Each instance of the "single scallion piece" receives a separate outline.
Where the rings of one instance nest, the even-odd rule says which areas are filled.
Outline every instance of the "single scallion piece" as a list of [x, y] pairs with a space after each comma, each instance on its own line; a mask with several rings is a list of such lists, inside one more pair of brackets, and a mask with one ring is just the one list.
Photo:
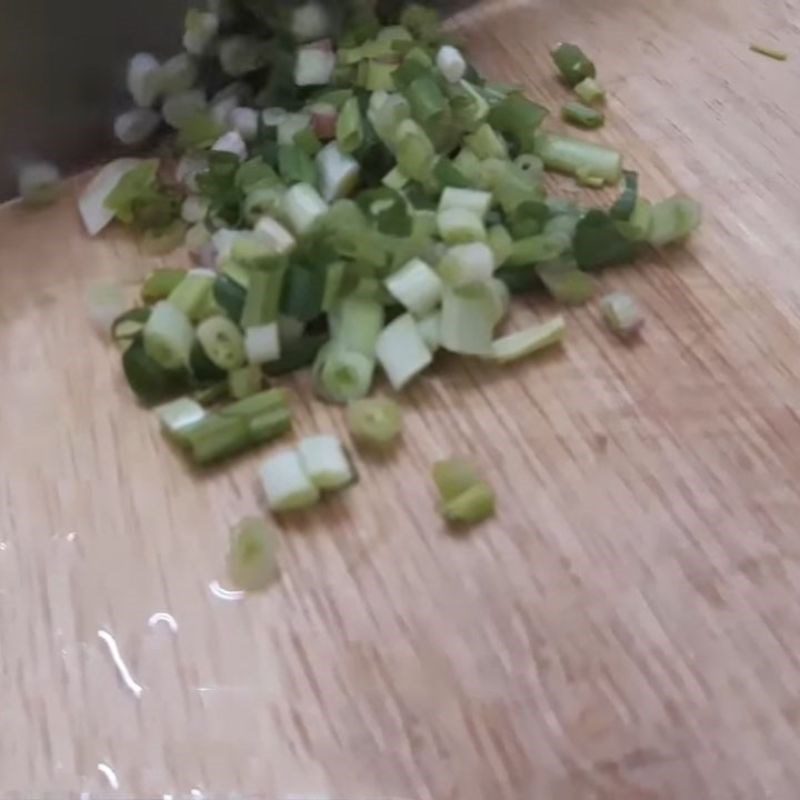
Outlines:
[[167, 298], [170, 304], [181, 311], [192, 321], [197, 322], [202, 316], [212, 292], [215, 275], [214, 271], [203, 269], [195, 269], [184, 273], [184, 278], [172, 289]]
[[786, 61], [788, 58], [788, 53], [766, 46], [754, 43], [749, 46], [751, 51], [775, 60], [782, 61]]
[[594, 292], [594, 284], [590, 276], [577, 268], [574, 263], [556, 261], [536, 265], [536, 272], [550, 295], [556, 300], [567, 305], [580, 305], [590, 299]]
[[113, 340], [120, 348], [125, 349], [131, 345], [141, 334], [150, 314], [150, 308], [134, 308], [124, 312], [115, 319], [111, 327], [111, 335]]
[[480, 159], [495, 158], [504, 160], [508, 158], [508, 148], [506, 143], [502, 136], [495, 131], [488, 123], [482, 123], [475, 132], [465, 137], [464, 141], [466, 146]]
[[323, 216], [329, 207], [312, 185], [299, 183], [290, 188], [284, 196], [283, 205], [284, 210], [292, 226], [297, 233], [301, 234], [307, 231], [319, 217]]
[[298, 452], [294, 450], [284, 450], [269, 456], [262, 464], [259, 471], [261, 481], [269, 507], [276, 512], [284, 512], [307, 508], [316, 504], [320, 498], [320, 492], [305, 471]]
[[594, 78], [596, 74], [596, 67], [578, 45], [567, 43], [560, 43], [550, 52], [553, 60], [560, 73], [570, 86], [574, 86], [587, 78]]
[[398, 164], [403, 173], [416, 180], [425, 181], [430, 174], [433, 167], [436, 155], [434, 147], [430, 139], [422, 128], [414, 120], [406, 119], [399, 124], [396, 135], [396, 155]]
[[231, 581], [238, 589], [246, 591], [259, 591], [265, 589], [279, 577], [277, 558], [280, 542], [278, 531], [268, 525], [260, 518], [250, 517], [241, 520], [233, 529], [227, 559], [227, 570]]
[[339, 439], [331, 435], [318, 435], [305, 438], [300, 441], [297, 448], [299, 457], [303, 470], [317, 488], [322, 491], [338, 490], [352, 483], [355, 479], [354, 471], [347, 455]]
[[440, 238], [448, 245], [453, 245], [486, 241], [487, 235], [481, 219], [476, 213], [464, 208], [448, 208], [438, 212], [437, 225]]
[[578, 177], [592, 177], [604, 183], [613, 184], [618, 182], [622, 174], [622, 157], [618, 152], [599, 145], [553, 134], [543, 134], [536, 138], [536, 153], [542, 160], [547, 168]]
[[199, 324], [195, 332], [198, 342], [202, 348], [205, 355], [216, 367], [223, 371], [230, 371], [243, 365], [245, 360], [245, 346], [242, 334], [237, 325], [228, 318], [223, 316], [213, 316], [206, 319]]
[[351, 153], [358, 149], [364, 140], [364, 131], [359, 104], [357, 97], [351, 97], [344, 104], [339, 113], [336, 128], [336, 140], [340, 150], [344, 153]]
[[386, 279], [385, 284], [391, 295], [409, 311], [417, 317], [423, 316], [434, 309], [440, 302], [442, 294], [442, 281], [438, 274], [422, 259], [414, 258]]
[[428, 348], [433, 354], [441, 345], [441, 321], [442, 315], [440, 310], [429, 313], [418, 320], [417, 325], [420, 335]]
[[176, 369], [187, 364], [195, 332], [187, 315], [167, 301], [160, 301], [154, 305], [143, 331], [143, 341], [146, 354], [166, 370]]
[[495, 362], [502, 364], [527, 356], [559, 343], [563, 340], [566, 329], [565, 321], [560, 315], [547, 322], [536, 325], [515, 333], [510, 334], [493, 342], [491, 356]]
[[321, 398], [330, 402], [343, 404], [365, 397], [371, 388], [376, 360], [359, 352], [347, 350], [333, 340], [319, 350], [312, 371], [314, 392]]
[[647, 240], [652, 246], [659, 247], [684, 239], [700, 225], [702, 213], [700, 204], [692, 199], [681, 195], [677, 195], [652, 205], [650, 223]]
[[561, 114], [563, 120], [578, 127], [589, 129], [595, 129], [601, 127], [604, 123], [605, 117], [602, 111], [582, 103], [572, 101], [562, 105]]
[[410, 314], [404, 314], [391, 322], [381, 333], [376, 344], [376, 356], [393, 387], [397, 390], [402, 389], [408, 382], [431, 364], [432, 356], [420, 334], [414, 319]]
[[398, 404], [389, 398], [381, 397], [361, 399], [349, 404], [347, 411], [347, 422], [351, 435], [358, 445], [379, 450], [388, 448], [394, 445], [402, 434], [402, 414]]
[[337, 142], [330, 142], [317, 154], [316, 159], [320, 190], [325, 202], [330, 203], [340, 198], [350, 195], [357, 185], [360, 172], [360, 166], [357, 160], [341, 150]]
[[263, 374], [259, 365], [253, 364], [249, 364], [232, 370], [228, 373], [228, 390], [231, 397], [238, 400], [251, 396], [261, 391], [263, 384]]
[[155, 409], [160, 421], [163, 433], [175, 442], [182, 443], [184, 434], [203, 419], [207, 413], [201, 404], [191, 398], [183, 397], [165, 404]]
[[447, 250], [438, 267], [439, 274], [445, 283], [452, 287], [457, 287], [488, 280], [493, 274], [495, 267], [494, 254], [488, 245], [482, 242], [473, 242], [452, 246]]
[[636, 302], [632, 296], [624, 292], [614, 292], [603, 297], [600, 302], [600, 308], [603, 319], [611, 331], [621, 338], [629, 338], [639, 332], [644, 323], [644, 318]]
[[467, 65], [462, 55], [456, 48], [449, 45], [443, 45], [438, 51], [436, 55], [436, 66], [447, 81], [451, 83], [455, 83], [459, 81], [464, 77]]
[[456, 498], [475, 485], [483, 481], [477, 468], [473, 462], [467, 459], [459, 457], [453, 457], [435, 462], [432, 468], [432, 477], [442, 500], [447, 502]]
[[497, 314], [496, 300], [492, 289], [487, 282], [469, 284], [459, 289], [449, 289], [445, 291], [442, 304], [441, 331], [441, 346], [449, 351], [466, 355], [487, 356], [491, 351], [493, 330], [496, 324]]
[[440, 508], [443, 517], [449, 522], [460, 525], [472, 525], [483, 521], [494, 515], [496, 506], [495, 494], [493, 490], [487, 483], [482, 481], [474, 485], [458, 496], [442, 504]]
[[599, 104], [604, 102], [606, 95], [605, 89], [592, 77], [587, 77], [578, 83], [573, 87], [575, 92], [584, 103], [591, 104]]
[[244, 343], [246, 356], [248, 363], [258, 365], [265, 364], [280, 358], [281, 350], [279, 329], [277, 320], [269, 323], [248, 327], [245, 331]]

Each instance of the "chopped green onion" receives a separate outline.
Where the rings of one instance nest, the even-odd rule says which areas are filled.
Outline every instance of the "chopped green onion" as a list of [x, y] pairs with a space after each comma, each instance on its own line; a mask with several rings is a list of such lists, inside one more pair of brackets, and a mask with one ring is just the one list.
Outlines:
[[581, 218], [576, 227], [573, 242], [573, 252], [578, 266], [582, 269], [591, 269], [613, 264], [627, 263], [635, 257], [637, 247], [636, 243], [627, 238], [620, 229], [622, 223], [615, 220], [607, 213], [598, 209], [592, 209]]
[[495, 514], [495, 495], [491, 487], [486, 482], [479, 482], [455, 498], [442, 504], [441, 513], [448, 522], [471, 525], [479, 523]]
[[455, 208], [465, 209], [474, 213], [483, 219], [486, 215], [491, 205], [492, 199], [491, 193], [472, 189], [465, 189], [446, 187], [442, 193], [439, 204], [439, 211]]
[[547, 322], [533, 326], [518, 332], [510, 334], [493, 342], [491, 356], [494, 361], [500, 364], [504, 364], [540, 351], [562, 341], [565, 333], [566, 327], [563, 317], [558, 316]]
[[360, 147], [364, 139], [364, 129], [357, 97], [352, 97], [345, 102], [338, 115], [336, 130], [336, 140], [342, 153], [352, 153]]
[[198, 341], [208, 359], [221, 370], [228, 371], [238, 368], [245, 362], [245, 346], [243, 338], [238, 326], [227, 317], [219, 316], [212, 316], [201, 322], [195, 332]]
[[464, 208], [448, 208], [439, 212], [437, 216], [437, 221], [439, 236], [446, 244], [451, 245], [486, 241], [486, 232], [480, 217], [475, 213]]
[[277, 321], [265, 324], [249, 327], [245, 331], [244, 345], [248, 363], [253, 364], [264, 364], [278, 359], [281, 354], [279, 330]]
[[562, 119], [571, 124], [587, 129], [596, 129], [604, 124], [605, 118], [603, 112], [597, 109], [579, 102], [569, 102], [562, 106], [561, 113]]
[[579, 305], [585, 303], [594, 294], [594, 283], [586, 273], [578, 269], [574, 264], [565, 264], [559, 261], [537, 264], [536, 272], [550, 295], [556, 300], [567, 305]]
[[751, 51], [778, 61], [785, 61], [789, 58], [786, 52], [762, 45], [756, 44], [751, 44], [750, 47]]
[[207, 49], [217, 34], [220, 23], [219, 16], [215, 13], [201, 11], [197, 9], [189, 9], [185, 17], [183, 41], [184, 48], [193, 55], [202, 55]]
[[355, 479], [354, 472], [346, 453], [341, 443], [334, 435], [317, 435], [302, 439], [298, 445], [298, 453], [303, 470], [317, 488], [322, 491], [338, 490], [352, 483]]
[[111, 327], [111, 336], [115, 343], [124, 349], [130, 346], [141, 334], [150, 314], [150, 308], [133, 308], [119, 315], [114, 321]]
[[634, 298], [625, 292], [614, 292], [603, 297], [600, 302], [602, 316], [610, 330], [622, 338], [627, 338], [639, 332], [644, 322], [644, 318]]
[[436, 55], [436, 63], [437, 67], [445, 79], [451, 83], [456, 83], [464, 77], [467, 65], [462, 55], [456, 48], [449, 45], [444, 45], [438, 51]]
[[349, 404], [347, 411], [347, 421], [350, 432], [357, 444], [370, 448], [381, 449], [391, 447], [398, 439], [402, 433], [403, 422], [400, 408], [393, 400], [383, 397], [365, 398]]
[[422, 316], [433, 310], [440, 302], [442, 294], [442, 282], [438, 274], [425, 261], [415, 257], [386, 279], [385, 284], [390, 294], [408, 310], [416, 316]]
[[700, 203], [680, 194], [652, 205], [651, 218], [647, 241], [657, 248], [684, 239], [700, 225], [702, 213]]
[[590, 176], [610, 185], [618, 182], [622, 173], [622, 159], [619, 153], [603, 146], [553, 134], [544, 134], [537, 138], [536, 153], [543, 161], [547, 168], [577, 176]]
[[383, 330], [378, 338], [375, 350], [377, 358], [393, 387], [397, 390], [401, 389], [414, 377], [429, 366], [432, 361], [432, 356], [420, 334], [413, 317], [409, 314], [404, 314], [393, 321]]
[[398, 164], [403, 173], [416, 180], [423, 181], [430, 175], [436, 155], [433, 145], [424, 130], [414, 120], [406, 119], [399, 124], [396, 134], [396, 155]]
[[314, 161], [306, 151], [294, 144], [278, 146], [278, 169], [281, 176], [288, 184], [297, 182], [309, 184], [316, 183], [317, 173]]
[[252, 444], [247, 421], [244, 417], [227, 417], [217, 413], [208, 413], [202, 420], [184, 432], [181, 441], [194, 463], [202, 466], [239, 453], [249, 448]]
[[279, 570], [276, 556], [280, 542], [277, 531], [267, 525], [262, 519], [251, 517], [240, 521], [233, 530], [227, 560], [228, 574], [234, 586], [243, 591], [259, 591], [265, 589], [279, 577]]
[[277, 255], [281, 255], [290, 252], [296, 246], [296, 240], [288, 230], [276, 220], [268, 216], [263, 216], [258, 219], [254, 226], [254, 230], [260, 239], [266, 243], [271, 252]]
[[124, 352], [122, 359], [124, 373], [129, 385], [138, 398], [147, 405], [162, 402], [173, 397], [185, 388], [186, 376], [184, 370], [172, 370], [166, 369], [147, 354], [141, 338], [136, 338]]
[[418, 320], [417, 325], [420, 335], [428, 348], [433, 354], [441, 345], [441, 311], [436, 310], [430, 313]]
[[488, 245], [482, 242], [454, 245], [447, 250], [438, 267], [438, 271], [443, 280], [452, 287], [456, 287], [487, 280], [491, 277], [495, 268], [494, 255]]
[[388, 94], [384, 92], [376, 92], [371, 95], [367, 116], [377, 136], [388, 147], [394, 147], [398, 136], [400, 123], [408, 119], [410, 112], [409, 102], [400, 94]]
[[320, 189], [323, 198], [328, 204], [339, 198], [345, 197], [352, 193], [358, 182], [360, 171], [359, 163], [351, 156], [341, 150], [337, 142], [331, 142], [318, 153], [316, 158]]
[[227, 275], [217, 275], [213, 287], [213, 294], [214, 300], [218, 307], [222, 310], [233, 320], [238, 322], [241, 318], [246, 300], [246, 291], [241, 285]]
[[592, 77], [587, 77], [578, 83], [573, 87], [575, 92], [584, 103], [591, 104], [598, 104], [604, 102], [606, 95], [604, 88]]
[[508, 148], [503, 138], [487, 123], [482, 123], [474, 133], [468, 135], [463, 139], [466, 145], [478, 158], [483, 159], [491, 158], [508, 159]]
[[182, 220], [177, 219], [165, 228], [157, 230], [146, 230], [142, 236], [140, 246], [143, 254], [153, 256], [164, 255], [173, 251], [184, 243], [187, 226]]
[[375, 364], [375, 360], [361, 353], [346, 350], [332, 340], [318, 351], [312, 372], [314, 390], [318, 396], [330, 402], [342, 404], [365, 397], [371, 388]]
[[568, 238], [559, 235], [542, 233], [514, 241], [511, 252], [506, 261], [506, 265], [510, 267], [517, 267], [554, 260], [569, 248], [570, 242]]
[[305, 232], [328, 210], [328, 206], [312, 185], [300, 183], [293, 186], [286, 192], [283, 202], [284, 210], [295, 232], [301, 234]]
[[508, 313], [510, 306], [511, 295], [509, 290], [505, 283], [495, 277], [488, 281], [488, 285], [491, 291], [491, 297], [494, 302], [494, 311], [492, 318], [495, 325], [502, 321]]
[[114, 210], [106, 205], [107, 200], [125, 175], [144, 164], [148, 163], [141, 160], [132, 158], [121, 158], [107, 164], [96, 173], [79, 198], [79, 209], [82, 220], [87, 231], [90, 236], [95, 236], [113, 220], [115, 215]]
[[329, 50], [327, 51], [311, 45], [297, 49], [294, 73], [294, 81], [297, 86], [318, 86], [330, 84], [336, 64], [336, 54]]
[[547, 109], [527, 99], [520, 92], [513, 92], [491, 107], [487, 120], [494, 130], [509, 136], [524, 153], [533, 149], [535, 132], [547, 115]]
[[241, 318], [241, 326], [246, 329], [272, 323], [277, 320], [280, 304], [282, 287], [284, 282], [285, 270], [282, 264], [278, 264], [269, 268], [251, 272], [246, 299]]
[[466, 80], [462, 80], [457, 83], [448, 87], [448, 92], [451, 102], [451, 109], [454, 120], [463, 130], [472, 131], [478, 128], [490, 112], [489, 104], [477, 88]]
[[495, 265], [499, 267], [505, 263], [511, 254], [513, 249], [513, 241], [511, 236], [506, 227], [502, 225], [495, 225], [490, 227], [487, 233], [487, 243], [492, 251]]
[[169, 294], [167, 298], [170, 304], [181, 311], [192, 321], [196, 322], [201, 318], [211, 296], [215, 275], [214, 271], [202, 269], [194, 269], [184, 273], [184, 277]]
[[278, 145], [293, 145], [298, 134], [311, 126], [311, 115], [304, 113], [288, 113], [281, 110], [277, 124], [277, 141]]
[[375, 354], [376, 343], [384, 323], [384, 310], [381, 304], [373, 300], [351, 296], [343, 301], [340, 308], [338, 327], [335, 333], [335, 341], [346, 350], [352, 352], [356, 352], [372, 358]]
[[228, 384], [230, 396], [237, 400], [246, 398], [261, 391], [263, 383], [263, 375], [259, 365], [250, 364], [231, 370], [228, 374]]
[[184, 397], [170, 402], [156, 408], [156, 412], [159, 418], [162, 429], [168, 437], [180, 443], [184, 433], [205, 418], [207, 412], [197, 401]]
[[144, 348], [148, 356], [165, 369], [169, 370], [178, 368], [187, 364], [194, 336], [192, 326], [186, 314], [166, 301], [160, 301], [154, 305], [143, 331]]
[[319, 490], [305, 472], [298, 452], [294, 450], [284, 450], [269, 456], [262, 464], [259, 471], [262, 484], [269, 507], [275, 512], [283, 512], [307, 508], [317, 503], [320, 498]]
[[441, 333], [441, 346], [452, 352], [468, 355], [486, 356], [491, 352], [492, 338], [497, 312], [496, 299], [488, 282], [470, 284], [459, 289], [450, 289], [445, 291], [442, 304]]
[[560, 43], [550, 52], [554, 62], [559, 71], [570, 86], [574, 86], [587, 78], [594, 78], [596, 74], [596, 69], [593, 63], [577, 45], [566, 43]]
[[442, 500], [448, 502], [455, 499], [474, 486], [480, 484], [483, 480], [474, 463], [466, 459], [458, 457], [454, 457], [435, 462], [432, 468], [432, 477]]
[[423, 75], [411, 82], [405, 91], [405, 95], [410, 105], [412, 115], [420, 124], [425, 125], [431, 124], [442, 115], [447, 106], [447, 100], [435, 79], [430, 75]]
[[615, 219], [620, 220], [628, 221], [634, 213], [638, 199], [638, 175], [635, 171], [623, 170], [624, 186], [624, 190], [620, 196], [609, 211], [609, 215]]

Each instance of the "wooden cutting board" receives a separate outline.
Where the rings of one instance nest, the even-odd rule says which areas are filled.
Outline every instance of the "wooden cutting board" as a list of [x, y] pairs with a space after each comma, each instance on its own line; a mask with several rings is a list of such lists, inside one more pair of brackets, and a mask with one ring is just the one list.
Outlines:
[[[262, 507], [254, 472], [260, 454], [198, 478], [163, 444], [152, 415], [136, 408], [121, 379], [118, 355], [91, 333], [84, 306], [85, 288], [98, 278], [133, 279], [153, 267], [122, 234], [85, 239], [71, 197], [36, 215], [9, 206], [0, 212], [0, 460], [0, 794], [109, 797], [228, 796], [435, 800], [627, 800], [796, 798], [800, 767], [800, 497], [800, 318], [800, 4], [795, 0], [560, 0], [538, 4], [486, 3], [462, 17], [470, 52], [495, 78], [523, 83], [554, 108], [567, 97], [548, 61], [547, 45], [560, 39], [582, 41], [595, 58], [610, 95], [607, 124], [597, 137], [623, 149], [652, 199], [682, 190], [704, 202], [707, 222], [689, 246], [604, 275], [603, 287], [630, 289], [647, 309], [647, 326], [640, 345], [624, 347], [606, 335], [592, 306], [569, 312], [570, 334], [564, 353], [503, 370], [447, 360], [403, 397], [408, 427], [404, 448], [384, 464], [361, 463], [361, 485], [284, 526], [283, 581], [273, 592], [241, 602], [217, 598], [230, 523]], [[498, 518], [463, 539], [447, 536], [435, 512], [428, 467], [435, 458], [465, 450], [480, 458], [499, 493]], [[299, 382], [296, 432], [344, 431], [341, 412], [312, 401]], [[751, 40], [788, 49], [793, 58], [781, 64], [748, 52]], [[538, 302], [521, 303], [520, 323], [551, 310]], [[128, 686], [114, 663], [110, 635], [131, 675]]]

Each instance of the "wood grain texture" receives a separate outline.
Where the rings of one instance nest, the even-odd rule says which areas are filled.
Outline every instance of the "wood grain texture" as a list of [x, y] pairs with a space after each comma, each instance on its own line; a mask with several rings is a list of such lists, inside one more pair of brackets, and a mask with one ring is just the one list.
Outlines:
[[[162, 442], [152, 415], [136, 409], [122, 382], [117, 356], [88, 331], [83, 299], [87, 284], [102, 277], [133, 279], [151, 266], [121, 235], [90, 242], [81, 235], [71, 198], [35, 216], [9, 206], [0, 213], [0, 369], [5, 387], [0, 429], [0, 796], [38, 797], [46, 792], [111, 797], [244, 793], [265, 797], [406, 798], [416, 800], [627, 800], [796, 798], [800, 772], [800, 494], [800, 368], [800, 104], [800, 6], [796, 0], [562, 0], [533, 4], [486, 4], [463, 15], [462, 28], [475, 59], [498, 78], [524, 83], [555, 107], [566, 95], [552, 75], [546, 45], [560, 39], [587, 42], [611, 96], [603, 139], [623, 148], [654, 199], [680, 188], [704, 201], [707, 223], [689, 247], [604, 276], [604, 286], [633, 290], [648, 312], [642, 344], [627, 349], [605, 335], [591, 307], [570, 312], [571, 335], [563, 355], [502, 371], [447, 361], [407, 394], [407, 442], [396, 458], [379, 467], [363, 464], [361, 485], [286, 526], [282, 582], [273, 592], [241, 602], [220, 601], [208, 588], [221, 575], [229, 524], [260, 507], [253, 456], [208, 476], [194, 476]], [[447, 536], [435, 513], [427, 465], [466, 445], [485, 465], [499, 493], [499, 517], [466, 539]], [[297, 432], [344, 431], [340, 412], [311, 401], [299, 383]], [[97, 631], [111, 632], [142, 693], [138, 699], [123, 683]], [[779, 64], [747, 51], [752, 39], [790, 50], [791, 61]], [[179, 629], [147, 621], [161, 611], [174, 615]], [[519, 312], [520, 321], [546, 310], [534, 302]], [[115, 770], [115, 790], [98, 764]]]

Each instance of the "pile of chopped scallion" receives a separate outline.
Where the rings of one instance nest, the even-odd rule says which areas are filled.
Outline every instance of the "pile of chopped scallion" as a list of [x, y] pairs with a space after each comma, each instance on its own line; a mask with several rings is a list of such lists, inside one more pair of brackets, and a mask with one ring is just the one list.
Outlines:
[[[94, 317], [105, 322], [122, 350], [123, 369], [133, 392], [145, 404], [158, 406], [164, 431], [199, 465], [217, 461], [287, 432], [292, 420], [285, 391], [267, 387], [270, 378], [310, 366], [315, 394], [325, 401], [349, 405], [354, 439], [379, 447], [397, 437], [400, 413], [391, 401], [367, 398], [381, 372], [397, 392], [429, 368], [440, 350], [504, 364], [560, 342], [566, 329], [562, 316], [511, 333], [499, 333], [513, 294], [541, 289], [567, 305], [586, 303], [594, 291], [593, 273], [608, 265], [630, 262], [643, 250], [682, 240], [700, 224], [700, 205], [683, 195], [652, 203], [639, 196], [636, 173], [623, 170], [621, 154], [600, 143], [544, 131], [547, 110], [517, 88], [484, 79], [448, 39], [431, 8], [407, 5], [395, 19], [380, 20], [369, 3], [353, 2], [342, 19], [312, 0], [298, 7], [241, 0], [187, 13], [183, 53], [161, 63], [149, 54], [138, 54], [129, 63], [128, 86], [135, 106], [115, 120], [115, 134], [125, 144], [143, 144], [159, 129], [172, 129], [175, 160], [120, 158], [99, 171], [79, 201], [82, 218], [92, 236], [115, 219], [140, 234], [145, 251], [161, 254], [186, 243], [198, 267], [156, 270], [144, 280], [136, 307], [123, 311], [118, 295], [95, 297]], [[309, 445], [271, 457], [261, 470], [267, 496], [278, 511], [305, 506], [319, 498], [320, 489], [343, 486], [354, 478], [338, 442], [319, 437]], [[561, 109], [562, 119], [588, 129], [602, 125], [605, 94], [592, 63], [576, 45], [561, 44], [551, 54], [561, 75], [577, 96]], [[621, 186], [618, 200], [610, 207], [587, 208], [547, 194], [542, 178], [551, 169], [592, 188]], [[442, 493], [445, 516], [460, 521], [483, 518], [495, 507], [486, 483], [470, 474], [470, 483]], [[642, 321], [631, 298], [617, 295], [603, 305], [603, 316], [619, 334], [636, 330]], [[327, 469], [324, 487], [315, 477]]]

